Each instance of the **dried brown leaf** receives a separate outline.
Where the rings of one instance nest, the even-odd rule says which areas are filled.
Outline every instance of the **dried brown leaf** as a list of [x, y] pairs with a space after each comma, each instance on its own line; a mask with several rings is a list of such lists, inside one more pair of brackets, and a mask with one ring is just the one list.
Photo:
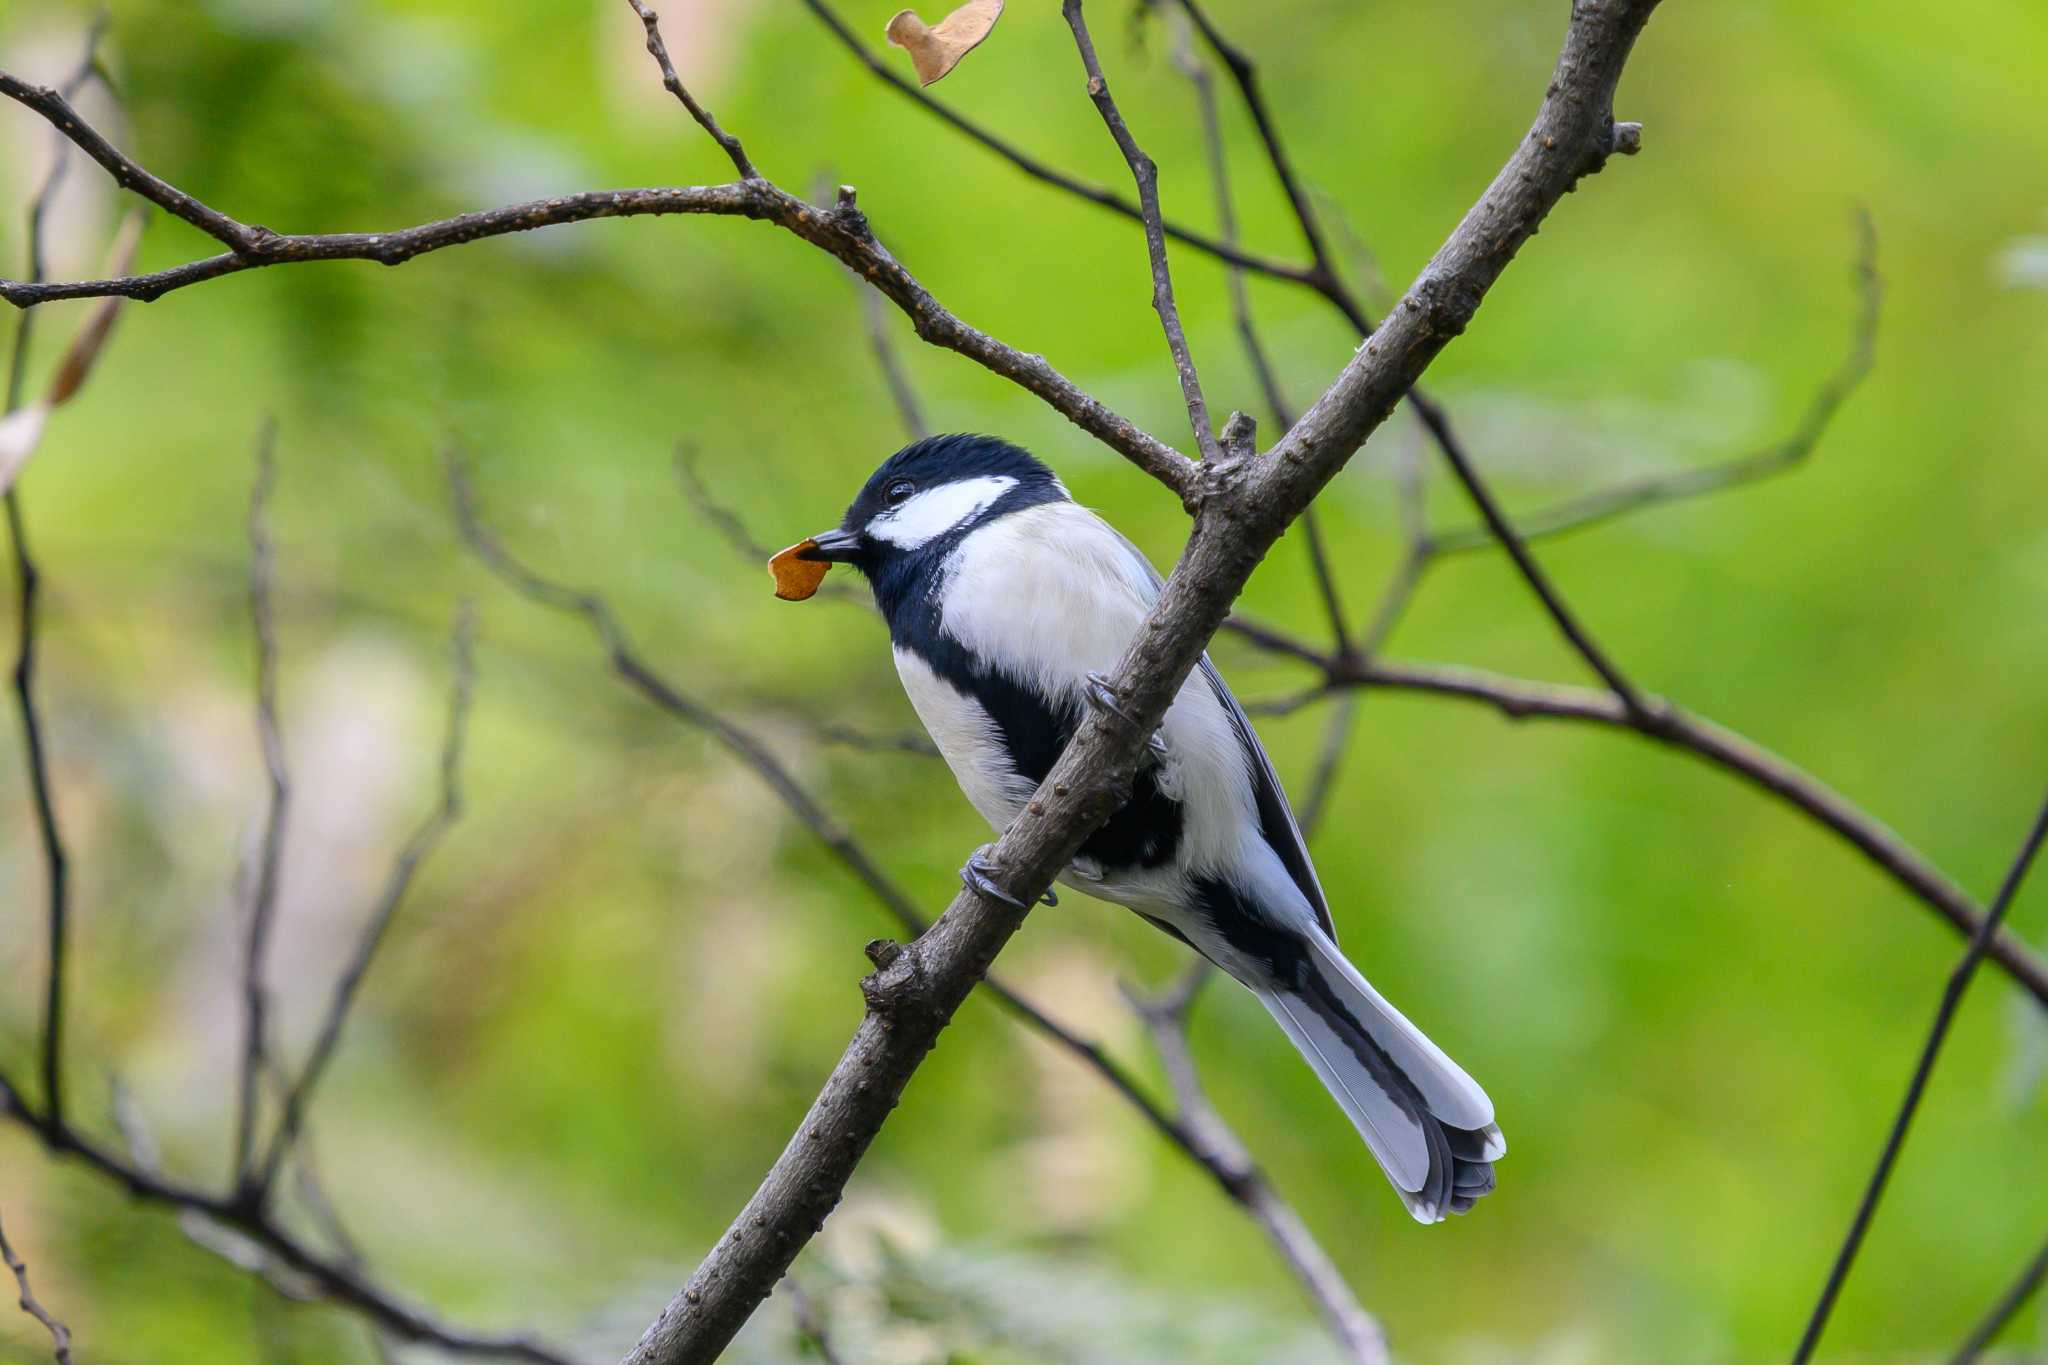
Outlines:
[[803, 601], [814, 595], [830, 567], [828, 562], [808, 557], [817, 548], [815, 539], [806, 539], [775, 554], [767, 563], [775, 583], [775, 595], [782, 600]]
[[[61, 358], [44, 398], [0, 418], [0, 494], [9, 490], [40, 444], [52, 411], [75, 396], [90, 375], [126, 299], [112, 295], [100, 301]], [[130, 215], [124, 222], [109, 253], [108, 275], [126, 275], [132, 267], [143, 221], [139, 213]]]
[[890, 20], [885, 35], [890, 43], [905, 49], [910, 55], [921, 84], [927, 86], [944, 77], [991, 32], [1004, 7], [1004, 0], [968, 0], [935, 25], [927, 26], [912, 9], [902, 10]]
[[[45, 399], [47, 406], [54, 408], [70, 400], [84, 384], [100, 354], [126, 300], [119, 296], [109, 296], [97, 305], [61, 359]], [[126, 275], [132, 265], [140, 237], [141, 217], [136, 214], [128, 217], [117, 236], [110, 254], [108, 274], [113, 276]]]

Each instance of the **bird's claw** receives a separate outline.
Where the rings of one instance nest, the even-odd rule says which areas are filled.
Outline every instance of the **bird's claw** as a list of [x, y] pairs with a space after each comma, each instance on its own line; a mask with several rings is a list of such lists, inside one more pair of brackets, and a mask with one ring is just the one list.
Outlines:
[[1101, 711], [1116, 716], [1135, 728], [1137, 723], [1121, 705], [1111, 680], [1106, 674], [1099, 672], [1090, 672], [1086, 675], [1084, 694], [1090, 705]]
[[[1107, 675], [1099, 672], [1091, 672], [1086, 675], [1084, 694], [1089, 704], [1101, 711], [1115, 716], [1134, 728], [1138, 723], [1120, 704], [1114, 687]], [[1167, 745], [1162, 730], [1154, 728], [1147, 741], [1147, 747], [1156, 759], [1163, 759], [1167, 753]]]
[[[993, 845], [984, 845], [973, 853], [960, 870], [960, 876], [964, 885], [981, 894], [1020, 911], [1028, 910], [1026, 904], [1001, 887], [992, 877], [995, 871], [988, 858]], [[1040, 899], [1043, 904], [1055, 906], [1059, 903], [1056, 896], [1049, 888]]]

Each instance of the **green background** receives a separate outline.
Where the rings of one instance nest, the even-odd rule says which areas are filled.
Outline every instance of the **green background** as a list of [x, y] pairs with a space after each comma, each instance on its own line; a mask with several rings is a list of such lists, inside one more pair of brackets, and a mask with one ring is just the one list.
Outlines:
[[[287, 1042], [299, 1048], [396, 846], [431, 804], [451, 613], [474, 594], [481, 637], [466, 816], [405, 904], [314, 1118], [320, 1169], [383, 1274], [462, 1322], [537, 1326], [601, 1359], [626, 1346], [755, 1185], [859, 1017], [860, 945], [894, 926], [753, 775], [610, 679], [588, 632], [507, 592], [460, 549], [440, 477], [444, 449], [467, 451], [489, 520], [522, 555], [608, 596], [651, 661], [769, 742], [931, 910], [984, 830], [937, 763], [827, 744], [820, 725], [910, 729], [877, 620], [840, 602], [786, 607], [677, 490], [679, 445], [761, 540], [780, 545], [826, 525], [900, 434], [844, 270], [778, 229], [735, 219], [583, 223], [382, 267], [306, 264], [223, 279], [129, 311], [87, 395], [60, 415], [22, 486], [49, 593], [43, 685], [77, 886], [71, 1089], [101, 1134], [110, 1073], [132, 1087], [173, 1170], [213, 1181], [224, 1171], [235, 1046], [236, 876], [261, 822], [242, 524], [259, 424], [275, 415], [283, 703], [296, 789], [274, 970]], [[1428, 377], [1514, 506], [1746, 452], [1790, 430], [1851, 334], [1856, 204], [1876, 220], [1887, 300], [1875, 374], [1797, 473], [1545, 546], [1542, 559], [1631, 676], [1809, 768], [1988, 897], [2048, 779], [2047, 295], [2041, 292], [2048, 16], [2030, 4], [1673, 3], [1641, 40], [1616, 110], [1645, 124], [1644, 148], [1566, 198]], [[1443, 1228], [1412, 1225], [1337, 1110], [1244, 993], [1215, 988], [1198, 1013], [1194, 1046], [1217, 1102], [1411, 1362], [1750, 1361], [1788, 1354], [1869, 1171], [1959, 939], [1844, 844], [1730, 777], [1617, 732], [1506, 719], [1470, 703], [1377, 693], [1364, 702], [1315, 852], [1347, 951], [1490, 1090], [1512, 1144], [1496, 1197]], [[919, 1075], [819, 1244], [799, 1262], [848, 1360], [1329, 1360], [1305, 1302], [1249, 1221], [1091, 1076], [984, 1004], [971, 1004]], [[129, 112], [108, 126], [153, 169], [239, 218], [285, 230], [376, 229], [555, 191], [729, 179], [729, 166], [659, 87], [624, 3], [115, 2], [107, 49]], [[1028, 181], [876, 83], [797, 4], [697, 2], [666, 16], [678, 67], [769, 173], [793, 190], [850, 181], [884, 242], [964, 318], [1051, 362], [1154, 433], [1187, 442], [1134, 225]], [[1219, 3], [1217, 18], [1255, 54], [1303, 173], [1372, 255], [1345, 263], [1374, 292], [1408, 280], [1513, 149], [1543, 89], [1565, 21], [1561, 3]], [[2048, 1223], [2040, 1022], [1989, 972], [1971, 997], [1823, 1354], [1838, 1361], [1939, 1359], [2036, 1247]], [[370, 1359], [360, 1326], [333, 1310], [287, 1304], [13, 1129], [0, 1129], [0, 1215], [90, 1363]], [[936, 427], [999, 432], [1030, 446], [1164, 565], [1185, 531], [1174, 500], [1026, 394], [916, 339], [893, 312], [888, 325]], [[1127, 184], [1052, 5], [1022, 3], [936, 93], [1087, 179]], [[1001, 963], [1008, 979], [1157, 1078], [1117, 982], [1166, 980], [1181, 950], [1122, 911], [1076, 898], [1034, 916]], [[1498, 554], [1433, 573], [1390, 652], [1576, 683], [1584, 676]], [[1192, 102], [1159, 24], [1103, 2], [1091, 16], [1110, 76], [1178, 219], [1214, 222]], [[1469, 520], [1405, 414], [1381, 432], [1320, 501], [1353, 613], [1363, 613], [1400, 554], [1393, 471], [1421, 457], [1438, 524]], [[41, 974], [41, 875], [11, 719], [0, 750], [0, 1063], [31, 1072]], [[1253, 297], [1296, 405], [1320, 391], [1356, 341], [1314, 297], [1259, 283]], [[1214, 405], [1258, 407], [1214, 263], [1180, 250], [1175, 278]], [[42, 80], [69, 68], [85, 10], [19, 0], [0, 17], [5, 67]], [[1226, 121], [1248, 243], [1290, 257], [1299, 241], [1238, 109]], [[0, 195], [9, 273], [48, 130], [17, 107], [0, 111]], [[115, 201], [82, 163], [51, 243], [59, 272], [96, 273]], [[1323, 629], [1297, 534], [1252, 581], [1246, 609], [1313, 637]], [[1282, 775], [1304, 790], [1324, 723], [1320, 708], [1260, 724]], [[1226, 638], [1216, 655], [1243, 697], [1275, 697], [1311, 680]], [[141, 252], [152, 269], [211, 249], [159, 214]], [[758, 1360], [796, 1354], [780, 1305], [747, 1340]], [[4, 1315], [0, 1359], [46, 1357], [33, 1322]], [[2048, 939], [2048, 887], [2013, 910], [2030, 941]], [[48, 309], [39, 373], [84, 306]], [[847, 19], [876, 35], [894, 6], [858, 0]], [[2038, 1310], [2008, 1340], [2044, 1342]]]

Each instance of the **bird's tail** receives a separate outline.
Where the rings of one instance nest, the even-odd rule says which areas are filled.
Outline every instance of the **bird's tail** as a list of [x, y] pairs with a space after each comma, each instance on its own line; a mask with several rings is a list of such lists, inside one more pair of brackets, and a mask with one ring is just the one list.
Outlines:
[[1462, 1213], [1495, 1187], [1493, 1164], [1507, 1149], [1486, 1093], [1364, 979], [1328, 939], [1311, 933], [1294, 981], [1256, 989], [1260, 998], [1355, 1125], [1411, 1213], [1419, 1222], [1439, 1222], [1449, 1213]]

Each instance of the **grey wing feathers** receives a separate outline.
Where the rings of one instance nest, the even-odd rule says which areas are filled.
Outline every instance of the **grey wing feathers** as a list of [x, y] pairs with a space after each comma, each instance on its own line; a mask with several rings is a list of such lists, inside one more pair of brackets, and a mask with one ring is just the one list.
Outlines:
[[1198, 667], [1230, 717], [1245, 755], [1253, 784], [1256, 807], [1264, 839], [1271, 846], [1314, 911], [1321, 928], [1334, 944], [1336, 935], [1328, 905], [1307, 852], [1305, 842], [1282, 787], [1248, 717], [1205, 652]]

